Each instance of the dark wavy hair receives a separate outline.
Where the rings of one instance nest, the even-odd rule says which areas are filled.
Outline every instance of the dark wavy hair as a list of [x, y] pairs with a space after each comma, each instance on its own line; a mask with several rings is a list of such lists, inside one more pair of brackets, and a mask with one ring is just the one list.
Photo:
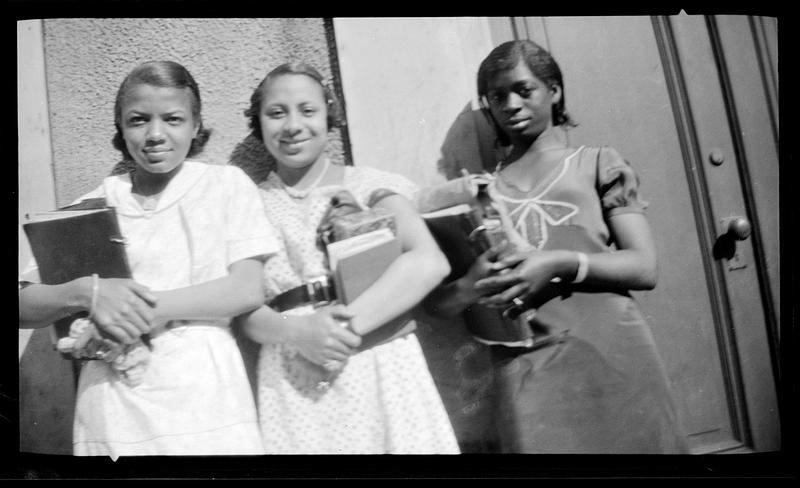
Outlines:
[[312, 66], [303, 62], [295, 62], [282, 64], [270, 71], [255, 89], [251, 96], [250, 107], [245, 110], [244, 114], [249, 120], [248, 125], [253, 134], [259, 141], [263, 141], [261, 126], [259, 115], [264, 96], [264, 86], [270, 81], [282, 75], [304, 75], [310, 77], [318, 83], [322, 90], [327, 109], [327, 120], [328, 130], [342, 126], [342, 122], [340, 105], [331, 88], [325, 83], [322, 75]]
[[122, 104], [125, 97], [134, 86], [145, 84], [160, 87], [183, 89], [188, 88], [191, 94], [193, 119], [197, 121], [199, 129], [197, 135], [192, 141], [187, 158], [200, 153], [210, 138], [211, 130], [203, 127], [201, 112], [201, 99], [198, 85], [187, 69], [178, 63], [171, 61], [149, 61], [141, 64], [132, 70], [121, 83], [116, 96], [114, 110], [114, 120], [116, 132], [112, 140], [113, 147], [121, 152], [125, 160], [133, 160], [127, 149], [122, 132], [121, 118]]
[[562, 73], [557, 63], [547, 50], [529, 40], [515, 40], [502, 43], [493, 49], [480, 65], [477, 76], [477, 87], [480, 104], [484, 112], [491, 120], [496, 130], [499, 141], [505, 145], [511, 144], [507, 136], [494, 119], [488, 106], [488, 90], [491, 79], [498, 73], [512, 69], [520, 62], [524, 62], [533, 75], [538, 78], [551, 88], [557, 85], [561, 90], [561, 98], [553, 107], [552, 120], [553, 126], [560, 126], [573, 127], [577, 125], [566, 111], [565, 106], [565, 93]]

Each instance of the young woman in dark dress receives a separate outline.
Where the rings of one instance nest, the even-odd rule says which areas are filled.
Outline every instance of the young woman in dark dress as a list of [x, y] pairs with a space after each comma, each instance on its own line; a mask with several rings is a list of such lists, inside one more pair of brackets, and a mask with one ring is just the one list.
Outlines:
[[437, 309], [455, 314], [476, 303], [505, 309], [513, 306], [519, 320], [526, 320], [535, 333], [534, 341], [491, 344], [495, 377], [495, 418], [502, 452], [520, 453], [686, 453], [686, 444], [677, 420], [668, 380], [648, 325], [629, 290], [651, 290], [657, 282], [657, 254], [645, 214], [646, 203], [638, 196], [638, 178], [629, 164], [612, 147], [570, 147], [557, 136], [555, 127], [573, 125], [565, 110], [563, 81], [560, 69], [549, 53], [534, 43], [526, 40], [507, 42], [496, 47], [481, 64], [478, 73], [478, 91], [483, 109], [491, 118], [501, 145], [509, 148], [487, 190], [495, 207], [506, 219], [506, 234], [518, 245], [487, 251], [462, 278], [445, 285], [437, 297]]

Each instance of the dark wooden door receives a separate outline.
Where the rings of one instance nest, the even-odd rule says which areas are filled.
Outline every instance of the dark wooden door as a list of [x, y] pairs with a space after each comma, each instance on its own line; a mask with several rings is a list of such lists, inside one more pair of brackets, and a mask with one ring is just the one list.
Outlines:
[[[677, 401], [679, 413], [694, 453], [758, 451], [777, 450], [780, 446], [777, 393], [779, 324], [777, 30], [776, 19], [740, 16], [680, 16], [668, 17], [566, 17], [493, 19], [492, 31], [496, 41], [528, 37], [550, 50], [564, 71], [566, 107], [580, 125], [566, 135], [571, 144], [613, 145], [630, 161], [642, 179], [642, 194], [650, 203], [648, 217], [656, 236], [660, 260], [659, 284], [653, 292], [637, 294], [656, 337]], [[739, 238], [724, 237], [732, 220], [738, 223]]]

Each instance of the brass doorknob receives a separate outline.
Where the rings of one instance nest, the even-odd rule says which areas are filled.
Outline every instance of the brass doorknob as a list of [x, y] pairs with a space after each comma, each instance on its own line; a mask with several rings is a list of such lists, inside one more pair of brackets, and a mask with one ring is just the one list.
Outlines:
[[747, 218], [739, 216], [735, 217], [732, 217], [728, 222], [726, 233], [732, 238], [736, 240], [745, 240], [750, 236], [752, 229], [751, 224]]

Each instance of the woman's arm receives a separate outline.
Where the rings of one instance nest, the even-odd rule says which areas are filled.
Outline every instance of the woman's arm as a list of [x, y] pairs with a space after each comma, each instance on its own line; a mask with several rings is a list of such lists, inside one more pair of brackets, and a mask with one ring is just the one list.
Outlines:
[[[144, 333], [148, 333], [154, 327], [171, 319], [214, 318], [232, 317], [259, 307], [263, 301], [263, 292], [261, 278], [263, 262], [257, 259], [245, 259], [231, 264], [228, 276], [204, 283], [178, 289], [154, 292], [130, 279], [98, 279], [97, 296], [92, 318], [99, 330], [119, 342], [128, 344], [134, 342]], [[84, 277], [59, 285], [33, 284], [19, 291], [20, 327], [26, 328], [43, 327], [71, 314], [83, 311], [89, 312], [92, 306], [93, 282], [92, 277]]]
[[[327, 360], [344, 360], [361, 341], [360, 336], [378, 327], [413, 307], [449, 273], [449, 265], [430, 234], [427, 227], [408, 201], [399, 195], [393, 195], [383, 199], [377, 204], [393, 212], [403, 252], [374, 284], [347, 307], [340, 305], [321, 309], [311, 315], [295, 316], [278, 313], [265, 306], [238, 319], [246, 336], [258, 343], [291, 343], [298, 347], [303, 355], [317, 364], [322, 364]], [[349, 319], [356, 336], [337, 321]]]
[[19, 291], [19, 327], [24, 328], [38, 328], [47, 326], [60, 319], [72, 314], [89, 310], [91, 302], [92, 277], [83, 277], [63, 284], [55, 285], [32, 284]]
[[154, 311], [156, 319], [160, 322], [173, 319], [200, 319], [233, 317], [252, 310], [262, 305], [264, 296], [262, 283], [263, 261], [255, 258], [237, 261], [230, 265], [228, 275], [208, 282], [177, 289], [153, 292], [157, 299], [157, 305]]
[[475, 288], [475, 283], [490, 274], [494, 270], [493, 263], [508, 243], [504, 242], [489, 249], [479, 256], [462, 277], [437, 287], [425, 299], [423, 303], [427, 312], [434, 316], [445, 317], [451, 317], [463, 311], [482, 297]]
[[384, 208], [394, 213], [397, 234], [401, 242], [403, 253], [391, 264], [380, 278], [346, 308], [353, 314], [351, 329], [362, 335], [375, 329], [407, 311], [417, 304], [449, 274], [450, 270], [449, 264], [436, 243], [423, 220], [405, 197], [396, 194], [384, 198], [375, 205]]
[[[608, 253], [596, 253], [588, 255], [588, 273], [584, 281], [586, 283], [632, 290], [647, 290], [655, 287], [658, 271], [656, 250], [650, 227], [642, 213], [623, 213], [609, 218], [608, 222], [618, 250]], [[514, 298], [536, 293], [555, 277], [569, 282], [575, 278], [578, 268], [577, 252], [565, 250], [539, 251], [534, 250], [515, 254], [498, 262], [497, 266], [511, 266], [518, 262], [522, 262], [507, 273], [486, 278], [476, 283], [475, 288], [480, 294], [495, 293], [482, 301], [487, 305], [503, 306]]]
[[617, 244], [617, 251], [610, 253], [593, 254], [589, 256], [588, 274], [585, 281], [589, 283], [606, 284], [632, 290], [650, 290], [656, 286], [658, 275], [658, 263], [655, 242], [649, 225], [644, 214], [638, 213], [624, 213], [608, 218], [608, 224], [611, 231], [612, 238]]
[[266, 306], [261, 307], [254, 311], [244, 314], [237, 319], [245, 335], [252, 340], [260, 344], [279, 343], [293, 344], [306, 358], [315, 363], [321, 365], [330, 360], [344, 361], [361, 342], [361, 338], [341, 325], [339, 320], [349, 320], [352, 316], [343, 305], [333, 305], [335, 306], [322, 308], [309, 315], [290, 315], [277, 312]]
[[[149, 331], [154, 322], [152, 307], [157, 299], [148, 288], [129, 279], [98, 279], [96, 289], [92, 277], [83, 277], [58, 285], [32, 284], [19, 291], [19, 326], [23, 328], [37, 328], [47, 326], [60, 319], [79, 312], [92, 312], [92, 319], [102, 331], [118, 342], [131, 343], [137, 340], [140, 335]], [[94, 308], [92, 308], [93, 295], [96, 294]]]

